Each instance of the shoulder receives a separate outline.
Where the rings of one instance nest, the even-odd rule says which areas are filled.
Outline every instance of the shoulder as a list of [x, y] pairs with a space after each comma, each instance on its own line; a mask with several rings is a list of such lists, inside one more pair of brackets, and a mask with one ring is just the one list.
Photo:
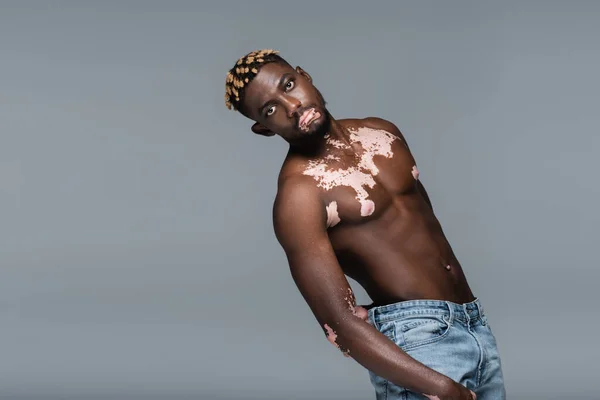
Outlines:
[[321, 237], [326, 230], [327, 217], [325, 208], [318, 188], [310, 177], [293, 174], [280, 178], [275, 199], [273, 203], [272, 216], [273, 227], [276, 238], [286, 251], [292, 252], [306, 247], [306, 240]]
[[402, 139], [404, 139], [403, 135], [397, 125], [388, 120], [382, 118], [376, 117], [368, 117], [363, 119], [365, 126], [370, 127], [374, 129], [381, 129], [386, 131]]
[[276, 229], [280, 222], [298, 222], [310, 220], [317, 222], [322, 219], [326, 221], [325, 210], [321, 197], [321, 193], [314, 180], [310, 177], [296, 171], [283, 171], [278, 180], [277, 191], [273, 204], [273, 217]]
[[349, 127], [353, 127], [358, 128], [362, 127], [386, 131], [387, 132], [399, 138], [404, 140], [404, 137], [397, 125], [385, 119], [377, 117], [367, 117], [365, 118], [345, 119], [344, 122]]
[[288, 172], [279, 176], [277, 187], [277, 191], [274, 204], [278, 206], [283, 206], [282, 201], [291, 201], [295, 202], [300, 201], [312, 201], [320, 199], [319, 191], [313, 179], [310, 177], [297, 172]]

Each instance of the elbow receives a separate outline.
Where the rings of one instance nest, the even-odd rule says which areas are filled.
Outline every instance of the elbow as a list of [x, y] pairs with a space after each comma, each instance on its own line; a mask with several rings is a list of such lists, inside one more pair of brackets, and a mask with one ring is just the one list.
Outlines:
[[338, 343], [338, 334], [341, 330], [336, 326], [334, 325], [333, 327], [326, 323], [323, 326], [327, 340], [334, 346], [339, 349], [343, 351]]
[[325, 334], [328, 341], [346, 357], [350, 357], [350, 351], [344, 346], [339, 342], [346, 342], [342, 339], [346, 336], [348, 330], [347, 323], [341, 323], [336, 326], [335, 324], [333, 328], [326, 323], [324, 325]]
[[356, 324], [361, 324], [368, 323], [368, 311], [362, 307], [357, 307], [348, 311], [344, 311], [335, 318], [336, 322], [331, 324], [325, 323], [323, 325], [323, 329], [327, 339], [331, 344], [342, 352], [345, 356], [349, 356], [349, 350], [344, 347], [341, 343], [347, 343], [349, 336], [353, 336], [351, 332], [355, 331]]

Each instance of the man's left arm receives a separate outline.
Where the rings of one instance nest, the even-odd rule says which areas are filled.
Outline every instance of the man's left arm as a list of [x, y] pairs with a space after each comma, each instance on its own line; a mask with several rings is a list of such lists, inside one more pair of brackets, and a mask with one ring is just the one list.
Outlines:
[[420, 180], [418, 180], [417, 183], [418, 190], [419, 190], [426, 201], [429, 205], [432, 210], [433, 210], [433, 207], [427, 192], [425, 188]]

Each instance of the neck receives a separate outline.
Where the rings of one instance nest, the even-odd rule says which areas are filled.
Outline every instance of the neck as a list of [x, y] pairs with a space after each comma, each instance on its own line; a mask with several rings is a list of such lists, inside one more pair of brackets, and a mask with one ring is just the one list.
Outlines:
[[326, 147], [327, 138], [334, 139], [350, 146], [347, 129], [340, 124], [328, 111], [329, 126], [324, 135], [317, 135], [295, 143], [290, 143], [290, 151], [312, 157], [316, 157], [324, 154], [327, 152]]

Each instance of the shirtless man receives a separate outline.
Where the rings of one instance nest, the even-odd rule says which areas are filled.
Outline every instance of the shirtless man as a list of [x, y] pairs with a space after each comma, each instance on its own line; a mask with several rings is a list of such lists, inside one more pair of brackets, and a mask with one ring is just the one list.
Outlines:
[[[289, 143], [289, 151], [281, 169], [273, 212], [275, 234], [287, 257], [292, 277], [329, 341], [368, 370], [378, 399], [505, 400], [502, 370], [496, 342], [479, 299], [475, 297], [435, 215], [427, 194], [420, 180], [416, 163], [402, 134], [393, 123], [379, 118], [334, 119], [308, 73], [299, 67], [294, 68], [272, 49], [253, 51], [240, 58], [226, 76], [225, 104], [255, 122], [251, 128], [254, 133], [267, 136], [277, 135]], [[351, 277], [365, 289], [374, 303], [366, 308], [357, 306], [346, 276]]]

